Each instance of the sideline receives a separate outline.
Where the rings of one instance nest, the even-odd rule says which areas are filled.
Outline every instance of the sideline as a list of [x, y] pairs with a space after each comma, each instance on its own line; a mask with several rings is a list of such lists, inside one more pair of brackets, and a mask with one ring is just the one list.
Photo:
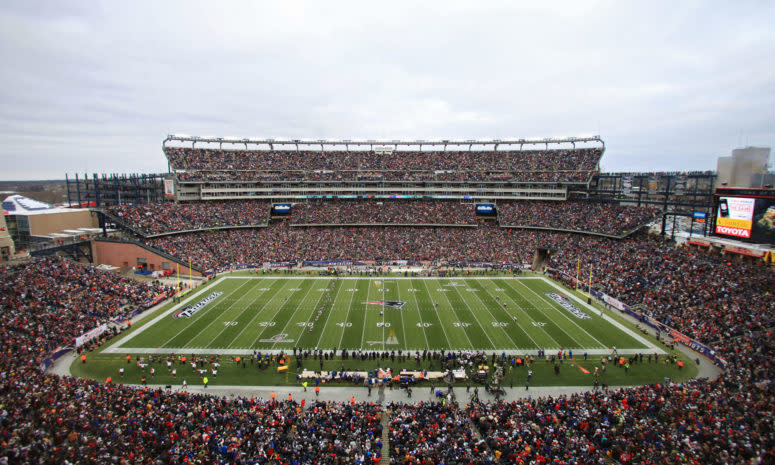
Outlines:
[[[378, 388], [372, 389], [372, 395], [368, 396], [368, 389], [358, 386], [322, 386], [320, 396], [316, 398], [314, 388], [308, 388], [306, 393], [301, 386], [220, 386], [211, 384], [208, 388], [198, 385], [187, 386], [184, 391], [193, 394], [204, 394], [225, 397], [255, 398], [269, 400], [272, 393], [276, 393], [280, 400], [286, 400], [290, 393], [297, 402], [304, 398], [308, 403], [315, 400], [347, 402], [352, 396], [356, 402], [401, 403], [414, 403], [434, 401], [441, 401], [441, 398], [431, 394], [425, 386], [417, 386], [413, 391], [412, 397], [408, 397], [405, 390], [398, 388], [392, 390], [385, 388], [381, 394]], [[503, 385], [505, 393], [499, 398], [506, 402], [550, 396], [556, 397], [592, 391], [592, 386], [535, 386], [525, 390], [524, 385], [515, 385], [513, 389]], [[677, 344], [675, 349], [688, 356], [692, 360], [699, 358], [700, 362], [696, 378], [716, 379], [724, 372], [709, 360], [682, 344]], [[77, 359], [77, 354], [70, 352], [56, 360], [46, 372], [63, 376], [71, 376], [70, 367]], [[468, 393], [466, 387], [453, 387], [454, 394], [459, 404], [468, 404], [476, 388], [472, 386]], [[484, 386], [479, 386], [478, 393], [479, 399], [484, 402], [493, 402], [497, 399], [485, 391]], [[192, 300], [209, 286], [200, 285], [182, 304]], [[157, 307], [146, 310], [131, 320], [133, 324], [151, 314]], [[618, 317], [622, 317], [633, 324], [640, 324], [638, 320], [628, 314], [617, 312]], [[550, 279], [542, 277], [529, 277], [533, 279], [544, 279], [554, 287], [563, 288]], [[622, 324], [607, 314], [613, 310], [605, 310], [606, 319], [617, 325]], [[609, 386], [609, 391], [624, 388], [636, 386]], [[645, 328], [653, 337], [657, 331], [647, 325]], [[182, 392], [181, 385], [172, 386], [172, 392]], [[146, 388], [164, 389], [165, 385], [150, 385]], [[571, 297], [578, 302], [582, 299], [570, 291]], [[122, 353], [135, 352], [129, 349], [122, 349]], [[133, 387], [144, 388], [140, 385], [126, 384]], [[169, 302], [165, 301], [156, 306], [159, 307]], [[214, 353], [212, 349], [208, 349], [207, 353]], [[447, 393], [447, 389], [442, 389], [443, 394]], [[147, 353], [142, 348], [137, 351]], [[170, 312], [163, 312], [162, 317]], [[587, 307], [586, 301], [581, 304]], [[227, 353], [238, 353], [232, 350]], [[626, 353], [623, 349], [618, 353]], [[639, 352], [634, 348], [633, 353]], [[596, 298], [595, 302], [600, 303]]]
[[[721, 376], [724, 371], [710, 360], [704, 356], [694, 351], [687, 346], [680, 344], [676, 344], [674, 350], [679, 351], [685, 355], [691, 360], [699, 360], [698, 372], [694, 379], [699, 378], [706, 378], [714, 380]], [[633, 324], [639, 324], [652, 336], [656, 337], [656, 330], [648, 325], [642, 325], [640, 321], [628, 314], [614, 310], [606, 310], [606, 312], [615, 312], [620, 317], [624, 318]], [[603, 303], [596, 299], [594, 300], [602, 305]]]

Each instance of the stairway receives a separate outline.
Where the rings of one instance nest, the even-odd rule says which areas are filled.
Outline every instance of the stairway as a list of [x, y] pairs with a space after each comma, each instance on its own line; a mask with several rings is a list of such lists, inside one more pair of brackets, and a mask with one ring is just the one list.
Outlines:
[[382, 453], [380, 461], [380, 465], [388, 465], [390, 462], [390, 458], [389, 451], [390, 453], [389, 440], [389, 422], [390, 412], [389, 410], [385, 410], [382, 415], [381, 422], [383, 428], [382, 433]]

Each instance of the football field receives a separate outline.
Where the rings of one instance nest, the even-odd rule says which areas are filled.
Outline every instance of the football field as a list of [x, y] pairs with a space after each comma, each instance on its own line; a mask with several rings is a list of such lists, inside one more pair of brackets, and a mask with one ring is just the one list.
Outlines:
[[371, 278], [223, 276], [213, 283], [185, 296], [180, 303], [158, 315], [104, 351], [108, 353], [165, 353], [242, 354], [303, 348], [413, 351], [427, 349], [536, 352], [540, 348], [550, 353], [572, 349], [575, 353], [608, 354], [615, 345], [619, 353], [663, 352], [635, 331], [550, 280], [540, 277], [482, 277], [460, 278], [378, 277]]

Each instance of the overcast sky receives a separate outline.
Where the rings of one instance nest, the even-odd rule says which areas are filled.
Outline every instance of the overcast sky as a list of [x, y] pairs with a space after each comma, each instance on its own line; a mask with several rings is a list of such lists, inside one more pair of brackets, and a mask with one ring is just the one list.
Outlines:
[[743, 145], [775, 146], [775, 2], [648, 1], [644, 2], [595, 1], [547, 2], [402, 2], [158, 2], [50, 2], [0, 1], [0, 180], [64, 178], [65, 173], [127, 173], [167, 171], [160, 143], [170, 133], [248, 137], [337, 138], [468, 138], [543, 137], [600, 134], [608, 147], [601, 166], [604, 171], [685, 170], [715, 169], [716, 159]]

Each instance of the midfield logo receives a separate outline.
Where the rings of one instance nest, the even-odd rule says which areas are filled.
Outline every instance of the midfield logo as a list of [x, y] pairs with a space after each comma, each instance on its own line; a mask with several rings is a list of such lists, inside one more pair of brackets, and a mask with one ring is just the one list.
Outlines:
[[363, 304], [372, 305], [380, 305], [385, 307], [389, 307], [397, 309], [402, 309], [406, 302], [404, 301], [386, 301], [382, 300], [380, 301], [371, 301], [363, 302]]

